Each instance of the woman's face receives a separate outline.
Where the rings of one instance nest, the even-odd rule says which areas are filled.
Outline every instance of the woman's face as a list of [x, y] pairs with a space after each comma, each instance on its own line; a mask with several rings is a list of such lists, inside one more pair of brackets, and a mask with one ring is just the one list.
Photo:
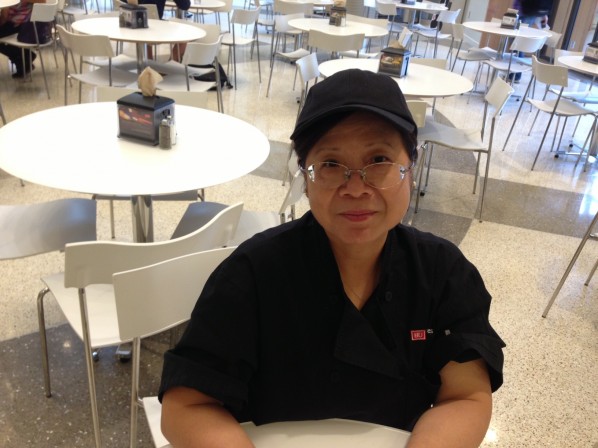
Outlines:
[[[386, 239], [387, 232], [401, 221], [409, 207], [411, 175], [405, 176], [403, 180], [396, 185], [386, 189], [378, 189], [365, 184], [358, 172], [354, 172], [346, 183], [334, 189], [323, 188], [321, 184], [306, 178], [307, 192], [312, 212], [327, 234], [332, 245], [372, 245], [382, 247]], [[379, 116], [366, 112], [355, 112], [327, 132], [313, 147], [307, 155], [305, 167], [320, 162], [335, 162], [346, 166], [351, 169], [360, 169], [373, 163], [382, 162], [394, 162], [408, 168], [411, 163], [400, 133], [389, 123]]]

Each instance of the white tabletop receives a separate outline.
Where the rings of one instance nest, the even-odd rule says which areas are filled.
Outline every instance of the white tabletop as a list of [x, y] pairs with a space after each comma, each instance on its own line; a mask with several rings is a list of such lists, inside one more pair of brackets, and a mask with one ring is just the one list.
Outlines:
[[537, 38], [550, 36], [549, 32], [535, 28], [529, 27], [520, 27], [518, 30], [501, 27], [501, 22], [470, 21], [471, 22], [463, 22], [463, 27], [476, 31], [502, 36], [509, 37], [523, 36], [524, 37], [537, 37]]
[[16, 5], [21, 1], [19, 0], [0, 0], [0, 8], [4, 8]]
[[573, 55], [567, 56], [562, 56], [558, 58], [558, 62], [566, 67], [579, 72], [593, 76], [598, 76], [598, 64], [594, 64], [583, 60], [583, 56]]
[[334, 2], [333, 0], [284, 0], [285, 2], [294, 3], [313, 3], [315, 7], [326, 7], [331, 6], [335, 3]]
[[427, 11], [435, 13], [441, 11], [448, 9], [445, 5], [441, 3], [425, 2], [416, 2], [412, 5], [401, 3], [401, 0], [394, 0], [394, 2], [399, 9], [404, 9], [422, 11]]
[[[450, 96], [465, 93], [473, 89], [473, 84], [468, 78], [449, 71], [414, 63], [411, 61], [409, 65], [407, 75], [402, 78], [394, 78], [397, 82], [405, 96], [429, 97], [429, 98]], [[327, 77], [339, 71], [354, 68], [376, 72], [378, 71], [379, 59], [366, 59], [344, 58], [342, 59], [336, 59], [327, 61], [319, 65], [320, 73]]]
[[[208, 10], [213, 9], [220, 8], [225, 6], [225, 2], [218, 0], [192, 0], [191, 2], [190, 9], [204, 9]], [[165, 4], [166, 7], [171, 8], [176, 8], [177, 6], [174, 1], [168, 0]]]
[[203, 109], [179, 105], [175, 107], [177, 142], [170, 151], [116, 137], [118, 130], [117, 110], [115, 102], [101, 103], [88, 103], [48, 109], [19, 118], [0, 128], [0, 168], [21, 179], [49, 187], [77, 192], [113, 195], [148, 195], [173, 193], [217, 185], [237, 178], [248, 173], [261, 165], [269, 155], [269, 142], [265, 135], [252, 125], [231, 116]]
[[289, 21], [289, 25], [300, 30], [309, 32], [310, 29], [315, 29], [330, 34], [343, 36], [353, 34], [365, 34], [365, 37], [382, 37], [388, 35], [388, 30], [385, 28], [359, 22], [349, 21], [346, 22], [346, 26], [337, 26], [329, 24], [329, 19], [313, 18], [298, 18]]
[[249, 436], [256, 448], [330, 448], [334, 447], [343, 448], [403, 448], [407, 443], [411, 433], [394, 428], [368, 423], [338, 419], [327, 419], [329, 420], [309, 421], [280, 422], [257, 426], [250, 423], [241, 424]]
[[107, 36], [112, 40], [128, 42], [154, 44], [167, 43], [181, 43], [190, 42], [204, 37], [206, 34], [204, 30], [191, 24], [172, 21], [158, 20], [148, 19], [148, 28], [120, 28], [118, 17], [101, 17], [84, 19], [73, 22], [72, 29], [79, 33], [91, 35], [103, 35]]

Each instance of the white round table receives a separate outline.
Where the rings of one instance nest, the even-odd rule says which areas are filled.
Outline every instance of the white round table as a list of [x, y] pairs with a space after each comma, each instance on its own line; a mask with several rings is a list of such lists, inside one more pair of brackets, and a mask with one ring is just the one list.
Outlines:
[[558, 58], [558, 62], [563, 65], [570, 69], [592, 76], [598, 76], [598, 64], [594, 64], [583, 60], [583, 56], [573, 55], [567, 56], [562, 56]]
[[500, 22], [471, 21], [462, 23], [464, 27], [472, 30], [490, 34], [513, 38], [518, 36], [529, 37], [535, 37], [539, 38], [544, 37], [549, 37], [550, 33], [546, 31], [535, 28], [527, 27], [521, 27], [517, 29], [502, 28]]
[[[115, 102], [89, 103], [47, 109], [17, 119], [0, 128], [0, 168], [20, 179], [49, 187], [81, 193], [131, 196], [148, 207], [134, 212], [134, 229], [136, 241], [152, 241], [151, 195], [167, 194], [198, 189], [224, 183], [247, 174], [261, 165], [269, 155], [269, 142], [266, 136], [254, 126], [231, 116], [203, 109], [179, 105], [175, 106], [177, 141], [170, 151], [118, 137], [118, 114]], [[141, 228], [146, 234], [139, 234]]]
[[315, 8], [316, 7], [329, 7], [333, 5], [335, 1], [331, 0], [284, 0], [285, 2], [294, 3], [313, 3]]
[[146, 44], [164, 44], [187, 43], [204, 37], [206, 34], [204, 30], [191, 24], [181, 23], [182, 22], [148, 19], [148, 28], [120, 28], [118, 17], [102, 17], [78, 20], [72, 23], [72, 29], [78, 33], [90, 35], [103, 35], [114, 41], [136, 43], [138, 69], [142, 69], [146, 64]]
[[289, 21], [289, 25], [302, 31], [308, 32], [312, 29], [318, 30], [330, 34], [341, 36], [364, 33], [366, 38], [381, 37], [388, 35], [388, 30], [385, 28], [359, 22], [349, 21], [346, 22], [346, 26], [337, 26], [329, 24], [329, 19], [313, 18], [298, 18]]
[[[468, 78], [452, 72], [420, 64], [416, 64], [411, 61], [408, 67], [407, 76], [400, 78], [393, 77], [400, 87], [405, 96], [414, 96], [426, 98], [433, 98], [457, 95], [468, 92], [473, 89], [473, 83]], [[319, 65], [319, 69], [322, 76], [328, 77], [340, 71], [353, 68], [370, 71], [378, 73], [379, 59], [366, 59], [344, 58], [326, 61]]]
[[16, 5], [21, 1], [19, 0], [0, 0], [0, 9], [3, 8], [5, 8]]

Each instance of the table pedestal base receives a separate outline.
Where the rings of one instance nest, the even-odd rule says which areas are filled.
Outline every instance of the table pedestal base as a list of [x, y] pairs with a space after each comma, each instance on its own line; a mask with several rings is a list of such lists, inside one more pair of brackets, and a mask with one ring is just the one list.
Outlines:
[[153, 222], [152, 199], [151, 195], [140, 195], [138, 196], [132, 196], [131, 200], [133, 220], [133, 237], [135, 242], [142, 243], [153, 242], [154, 237], [153, 234]]

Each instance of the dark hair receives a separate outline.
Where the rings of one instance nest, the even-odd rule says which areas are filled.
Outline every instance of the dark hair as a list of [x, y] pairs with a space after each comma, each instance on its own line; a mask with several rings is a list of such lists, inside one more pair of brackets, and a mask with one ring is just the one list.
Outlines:
[[[337, 125], [356, 111], [345, 111], [330, 115], [320, 119], [319, 121], [310, 126], [308, 132], [303, 132], [294, 136], [292, 143], [292, 148], [297, 155], [298, 163], [301, 168], [305, 168], [305, 162], [309, 153], [314, 146], [326, 133]], [[417, 136], [413, 133], [401, 132], [398, 128], [397, 130], [402, 136], [403, 142], [410, 160], [415, 163], [418, 157], [417, 148]]]

